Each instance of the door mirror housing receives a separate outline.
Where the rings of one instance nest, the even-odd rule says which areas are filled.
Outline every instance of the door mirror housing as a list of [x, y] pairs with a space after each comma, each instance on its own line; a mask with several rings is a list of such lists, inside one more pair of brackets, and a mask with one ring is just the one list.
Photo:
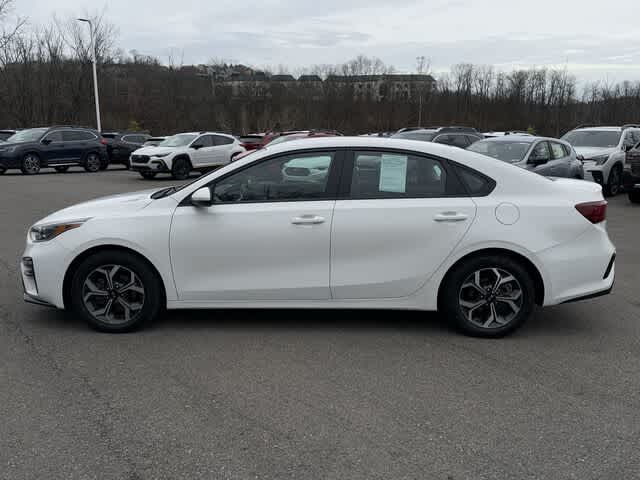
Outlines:
[[197, 190], [193, 193], [191, 197], [191, 201], [193, 205], [203, 207], [207, 207], [212, 205], [212, 200], [210, 188], [206, 187]]
[[547, 160], [549, 159], [543, 158], [531, 157], [533, 158], [530, 158], [529, 162], [534, 165], [537, 166], [545, 164], [549, 161]]
[[41, 143], [45, 145], [49, 145], [52, 141], [50, 139], [46, 138], [45, 138], [41, 140]]
[[199, 144], [195, 144], [191, 145], [191, 149], [192, 148], [196, 150], [201, 149], [199, 148], [203, 148], [203, 145], [198, 143]]

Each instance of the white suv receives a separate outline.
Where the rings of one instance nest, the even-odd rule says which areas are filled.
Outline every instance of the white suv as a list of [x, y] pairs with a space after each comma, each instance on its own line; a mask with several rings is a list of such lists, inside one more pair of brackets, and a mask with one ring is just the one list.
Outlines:
[[624, 167], [626, 151], [630, 149], [640, 141], [640, 125], [625, 125], [621, 127], [608, 127], [604, 126], [590, 127], [579, 127], [565, 134], [562, 138], [573, 146], [579, 158], [584, 162], [585, 179], [594, 181], [602, 185], [604, 194], [608, 196], [615, 196], [622, 190], [622, 176]]
[[215, 167], [226, 165], [245, 150], [236, 138], [226, 134], [210, 132], [193, 132], [178, 134], [167, 138], [156, 146], [149, 146], [138, 149], [131, 154], [130, 161], [131, 169], [139, 172], [142, 177], [146, 179], [154, 178], [158, 173], [168, 173], [178, 180], [186, 179], [192, 170], [208, 170]]

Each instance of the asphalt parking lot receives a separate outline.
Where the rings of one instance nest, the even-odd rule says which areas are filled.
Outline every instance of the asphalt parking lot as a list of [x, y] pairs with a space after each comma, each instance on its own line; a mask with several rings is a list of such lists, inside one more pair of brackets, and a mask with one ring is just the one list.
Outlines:
[[514, 336], [500, 340], [478, 340], [457, 335], [436, 315], [403, 312], [193, 311], [170, 312], [150, 329], [129, 335], [97, 334], [69, 314], [23, 303], [17, 266], [28, 227], [49, 212], [93, 197], [174, 183], [166, 178], [150, 182], [122, 169], [93, 174], [75, 173], [28, 176], [5, 174], [0, 179], [0, 478], [145, 479], [149, 478], [294, 479], [330, 478], [341, 479], [636, 479], [640, 466], [640, 212], [624, 195], [610, 200], [609, 232], [618, 250], [616, 285], [612, 296], [542, 310]]

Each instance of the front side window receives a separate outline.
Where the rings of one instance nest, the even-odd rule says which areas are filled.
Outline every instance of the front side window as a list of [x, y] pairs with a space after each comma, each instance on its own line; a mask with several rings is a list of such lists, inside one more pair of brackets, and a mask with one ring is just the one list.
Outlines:
[[351, 197], [355, 199], [398, 198], [417, 198], [446, 196], [456, 191], [460, 193], [461, 187], [455, 178], [449, 178], [446, 170], [440, 161], [431, 158], [402, 153], [370, 152], [355, 152], [353, 169], [351, 181]]
[[48, 134], [43, 140], [46, 140], [50, 142], [63, 142], [64, 140], [62, 131], [53, 131]]
[[529, 161], [532, 162], [549, 161], [551, 157], [549, 149], [548, 142], [544, 141], [536, 144], [531, 153], [529, 157]]
[[563, 145], [555, 142], [550, 142], [552, 154], [554, 159], [558, 159], [563, 158], [567, 155], [563, 147]]
[[332, 197], [329, 191], [329, 177], [335, 156], [335, 152], [318, 152], [314, 153], [295, 154], [273, 158], [251, 166], [217, 181], [212, 187], [212, 196], [215, 202], [224, 203], [319, 200]]
[[196, 139], [192, 144], [192, 146], [196, 146], [197, 145], [200, 147], [210, 147], [214, 146], [214, 144], [213, 139], [211, 135], [203, 135]]

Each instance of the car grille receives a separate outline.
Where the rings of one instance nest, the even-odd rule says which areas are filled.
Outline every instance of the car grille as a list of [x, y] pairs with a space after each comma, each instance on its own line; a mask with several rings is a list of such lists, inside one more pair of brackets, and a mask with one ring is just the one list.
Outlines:
[[628, 155], [627, 160], [627, 161], [630, 165], [632, 175], [636, 176], [640, 176], [640, 152], [633, 152]]
[[150, 157], [146, 155], [132, 155], [132, 160], [136, 163], [148, 163], [150, 159]]

